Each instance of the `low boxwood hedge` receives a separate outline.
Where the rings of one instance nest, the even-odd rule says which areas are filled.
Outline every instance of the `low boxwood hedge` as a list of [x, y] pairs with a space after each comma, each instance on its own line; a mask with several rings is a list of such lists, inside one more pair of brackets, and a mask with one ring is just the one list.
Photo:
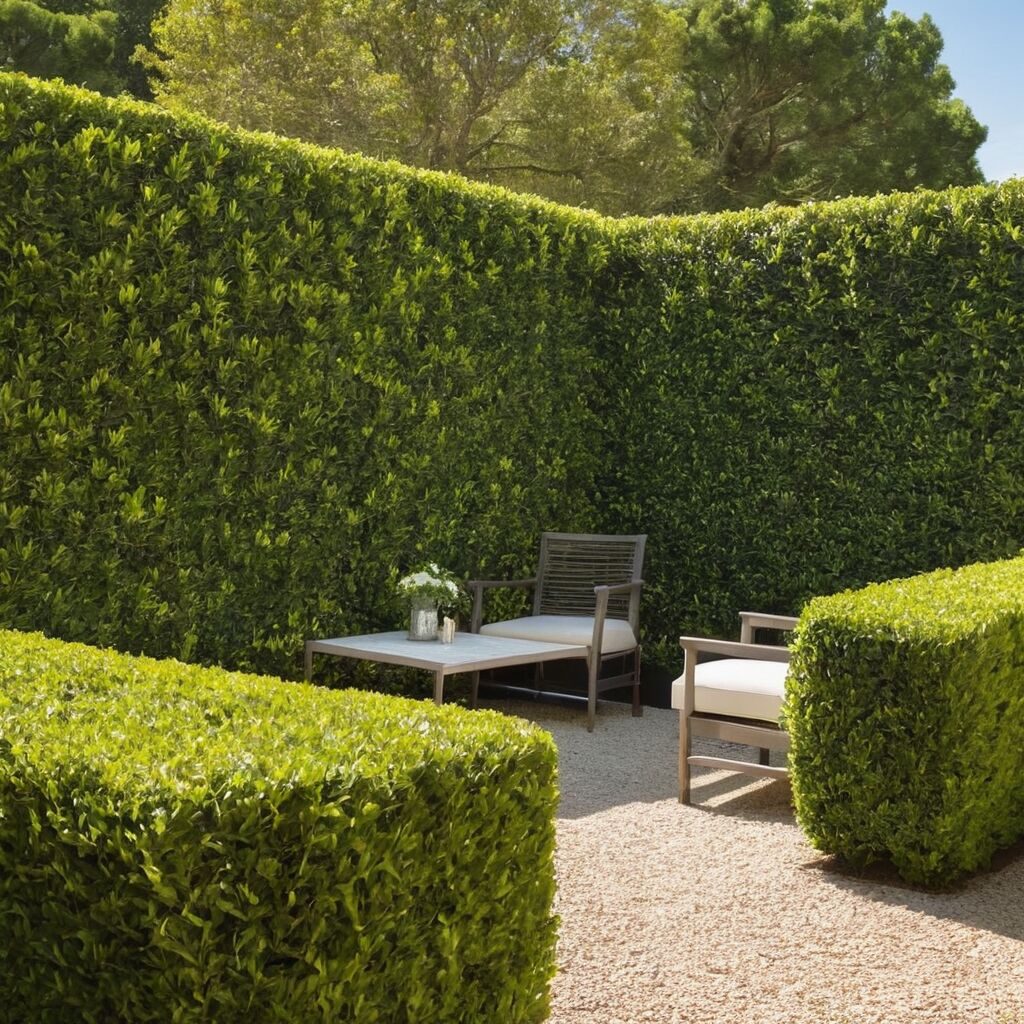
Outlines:
[[861, 866], [880, 858], [889, 858], [906, 880], [937, 886], [987, 865], [996, 851], [1024, 835], [1024, 557], [1013, 560], [940, 571], [813, 600], [804, 611], [796, 635], [786, 712], [792, 742], [791, 762], [795, 800], [800, 823], [816, 847]]
[[531, 1022], [545, 1018], [556, 926], [552, 913], [556, 753], [550, 736], [516, 719], [366, 693], [321, 690], [307, 685], [135, 657], [7, 631], [0, 636], [0, 1020], [10, 1022], [212, 1021]]

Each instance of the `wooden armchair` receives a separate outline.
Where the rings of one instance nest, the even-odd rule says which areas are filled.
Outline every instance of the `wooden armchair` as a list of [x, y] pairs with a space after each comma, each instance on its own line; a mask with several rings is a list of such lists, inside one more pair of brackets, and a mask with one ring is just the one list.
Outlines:
[[[639, 692], [640, 680], [639, 610], [646, 535], [617, 536], [572, 534], [547, 532], [542, 534], [537, 575], [528, 579], [505, 581], [474, 580], [467, 585], [474, 599], [470, 631], [487, 635], [587, 646], [588, 688], [588, 731], [593, 731], [598, 692], [629, 685], [633, 686], [633, 715], [642, 714]], [[534, 590], [533, 615], [489, 624], [482, 624], [484, 591], [497, 587], [520, 587]], [[601, 675], [605, 663], [614, 660], [622, 661], [621, 670], [613, 675]], [[473, 675], [473, 702], [475, 707], [479, 678]]]
[[[789, 750], [789, 737], [779, 724], [790, 653], [787, 647], [753, 644], [754, 629], [765, 628], [788, 631], [795, 627], [797, 619], [786, 616], [741, 611], [741, 638], [740, 643], [684, 636], [679, 639], [684, 652], [684, 673], [672, 686], [672, 707], [680, 711], [679, 772], [679, 802], [690, 803], [690, 769], [694, 766], [721, 768], [761, 777], [786, 778], [788, 769], [769, 765], [770, 749]], [[759, 763], [691, 754], [691, 740], [695, 735], [760, 747]], [[718, 660], [697, 664], [697, 652], [724, 655]]]

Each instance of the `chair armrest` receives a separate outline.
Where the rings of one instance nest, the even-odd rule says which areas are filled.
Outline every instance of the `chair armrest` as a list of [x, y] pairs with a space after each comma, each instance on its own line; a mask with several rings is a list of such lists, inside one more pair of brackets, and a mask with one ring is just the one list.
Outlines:
[[478, 633], [482, 624], [483, 604], [483, 590], [503, 587], [523, 589], [528, 589], [537, 585], [537, 577], [533, 578], [513, 580], [471, 580], [466, 583], [466, 587], [473, 596], [473, 603], [470, 627], [470, 633]]
[[[604, 625], [607, 614], [609, 596], [613, 594], [639, 592], [645, 583], [641, 580], [635, 580], [629, 582], [611, 585], [598, 585], [594, 586], [595, 598], [595, 620], [593, 633], [592, 646], [596, 658], [600, 656]], [[630, 624], [635, 634], [638, 629], [638, 623], [632, 621], [632, 615]]]
[[641, 589], [644, 585], [644, 581], [640, 580], [636, 580], [625, 583], [612, 585], [598, 585], [594, 587], [595, 594], [600, 602], [603, 593], [605, 596], [605, 603], [607, 603], [607, 596], [613, 594], [624, 593]]
[[741, 642], [746, 643], [752, 642], [753, 630], [757, 628], [766, 628], [787, 631], [794, 629], [798, 621], [796, 617], [766, 613], [741, 611], [739, 615], [741, 622]]
[[698, 652], [712, 653], [728, 657], [770, 661], [789, 662], [791, 655], [789, 648], [775, 645], [767, 645], [682, 636], [680, 640], [680, 645], [686, 655], [694, 655]]

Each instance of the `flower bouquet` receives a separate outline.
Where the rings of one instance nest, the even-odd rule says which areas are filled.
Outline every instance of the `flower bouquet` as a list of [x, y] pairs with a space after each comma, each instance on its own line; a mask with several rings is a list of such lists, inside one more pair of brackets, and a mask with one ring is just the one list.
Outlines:
[[436, 640], [438, 631], [438, 607], [452, 608], [458, 604], [462, 596], [462, 591], [454, 575], [432, 562], [405, 576], [398, 583], [399, 594], [410, 599], [410, 617], [409, 640]]

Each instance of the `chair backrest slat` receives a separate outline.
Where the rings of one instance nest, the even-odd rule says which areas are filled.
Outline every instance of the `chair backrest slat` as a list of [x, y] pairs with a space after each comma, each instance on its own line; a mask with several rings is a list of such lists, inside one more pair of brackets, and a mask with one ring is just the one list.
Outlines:
[[[646, 535], [627, 536], [544, 533], [542, 539], [533, 614], [593, 615], [595, 608], [594, 587], [598, 585], [615, 585], [641, 579]], [[639, 594], [610, 595], [608, 617], [629, 620], [636, 629], [639, 613]]]

